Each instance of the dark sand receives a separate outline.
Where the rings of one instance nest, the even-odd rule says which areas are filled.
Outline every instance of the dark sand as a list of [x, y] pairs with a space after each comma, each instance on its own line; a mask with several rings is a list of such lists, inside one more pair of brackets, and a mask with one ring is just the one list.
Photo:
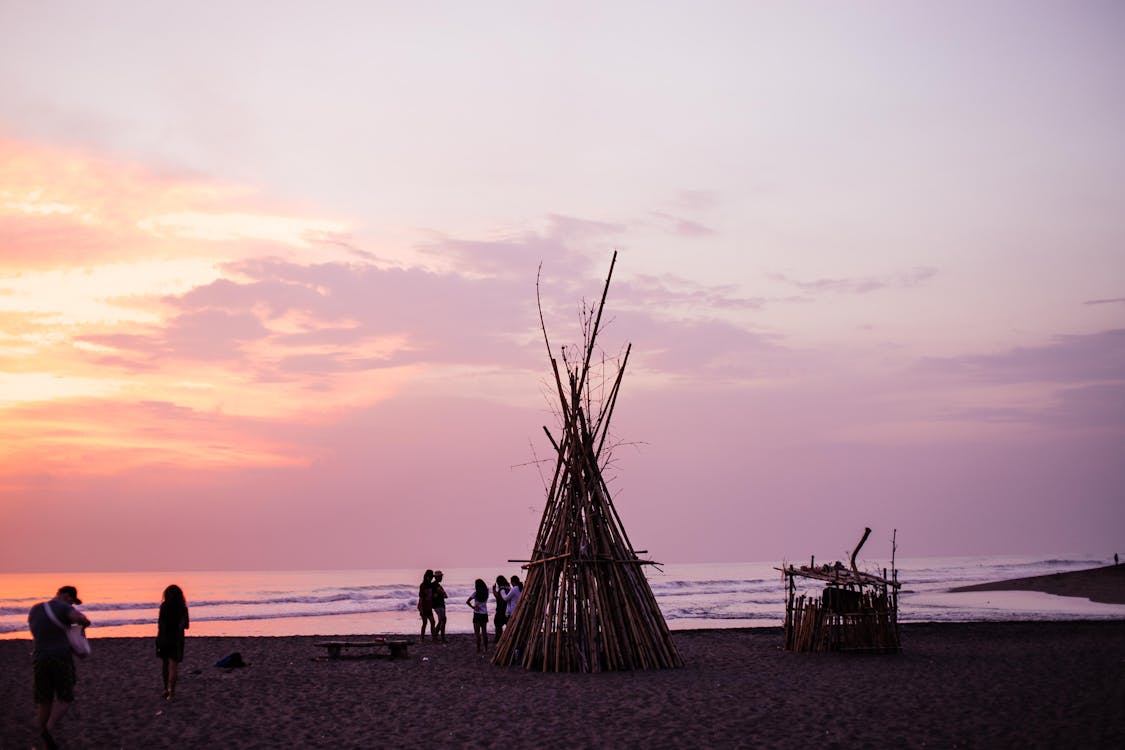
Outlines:
[[[796, 654], [780, 650], [780, 629], [678, 631], [673, 636], [687, 664], [683, 669], [594, 675], [528, 673], [519, 668], [496, 668], [476, 656], [471, 636], [453, 636], [448, 645], [413, 645], [408, 659], [321, 660], [313, 637], [190, 637], [177, 698], [171, 705], [161, 700], [161, 677], [151, 638], [94, 639], [95, 655], [79, 664], [78, 700], [56, 734], [63, 748], [425, 748], [725, 747], [768, 748], [1032, 747], [1125, 748], [1125, 621], [911, 624], [902, 627], [902, 655]], [[0, 640], [0, 748], [30, 748], [34, 739], [29, 640]], [[231, 651], [240, 651], [251, 666], [238, 670], [215, 669], [213, 662]]]
[[1095, 602], [1115, 604], [1125, 604], [1125, 565], [1117, 565], [1078, 571], [1067, 572], [952, 588], [951, 592], [994, 591], [1033, 591], [1056, 595], [1087, 598]]

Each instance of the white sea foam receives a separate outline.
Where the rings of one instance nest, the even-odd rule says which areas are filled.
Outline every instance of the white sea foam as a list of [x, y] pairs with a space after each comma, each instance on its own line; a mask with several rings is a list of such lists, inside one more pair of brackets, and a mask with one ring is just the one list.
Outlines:
[[[77, 585], [85, 604], [81, 607], [95, 623], [91, 637], [152, 635], [161, 591], [168, 583], [179, 583], [189, 598], [193, 635], [265, 635], [411, 633], [417, 630], [416, 594], [422, 571], [406, 570], [343, 571], [228, 571], [141, 573], [0, 574], [0, 637], [27, 637], [27, 610], [63, 583]], [[1084, 599], [1017, 592], [947, 593], [954, 586], [1097, 567], [1108, 562], [1090, 555], [1050, 555], [1038, 557], [964, 557], [907, 559], [898, 561], [898, 579], [903, 583], [899, 614], [902, 622], [1057, 619], [1125, 619], [1125, 606], [1094, 604]], [[667, 564], [645, 570], [662, 611], [671, 629], [776, 626], [783, 620], [785, 588], [776, 563]], [[490, 581], [498, 574], [521, 573], [513, 564], [487, 570], [446, 568], [445, 587], [449, 595], [449, 632], [471, 632], [471, 612], [464, 603], [477, 576]], [[880, 574], [889, 563], [868, 559], [861, 567]]]

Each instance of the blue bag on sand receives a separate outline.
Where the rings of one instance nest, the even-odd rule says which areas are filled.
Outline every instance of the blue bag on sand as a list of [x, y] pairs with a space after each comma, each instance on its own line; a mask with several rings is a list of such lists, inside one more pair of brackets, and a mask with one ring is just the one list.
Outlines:
[[235, 668], [247, 666], [246, 665], [239, 652], [234, 652], [219, 659], [215, 664], [216, 667], [225, 668]]

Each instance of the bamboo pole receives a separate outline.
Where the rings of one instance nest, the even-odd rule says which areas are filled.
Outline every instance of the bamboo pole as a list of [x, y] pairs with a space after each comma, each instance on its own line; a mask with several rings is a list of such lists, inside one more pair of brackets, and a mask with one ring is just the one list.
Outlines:
[[590, 358], [592, 354], [604, 307], [617, 256], [617, 251], [614, 251], [611, 261], [610, 268], [606, 278], [591, 335], [589, 337], [589, 343], [586, 349], [586, 354], [582, 372], [579, 382], [581, 384], [585, 382], [589, 367]]
[[[626, 533], [602, 473], [602, 457], [631, 349], [629, 345], [614, 377], [605, 379], [604, 356], [601, 382], [595, 383], [590, 372], [616, 259], [615, 252], [598, 305], [583, 321], [584, 343], [580, 359], [561, 349], [561, 362], [552, 355], [539, 292], [541, 268], [536, 287], [541, 327], [559, 400], [562, 429], [557, 438], [544, 426], [544, 431], [556, 452], [556, 464], [532, 553], [524, 567], [528, 572], [523, 598], [494, 654], [494, 664], [522, 663], [526, 668], [561, 671], [594, 671], [683, 666], [642, 568], [653, 562], [639, 559]], [[599, 394], [595, 409], [594, 391]]]

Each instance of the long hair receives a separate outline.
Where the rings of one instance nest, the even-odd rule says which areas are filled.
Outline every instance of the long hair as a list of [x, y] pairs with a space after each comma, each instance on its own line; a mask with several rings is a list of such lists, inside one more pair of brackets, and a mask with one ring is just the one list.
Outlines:
[[483, 580], [478, 578], [475, 582], [475, 592], [474, 596], [477, 602], [480, 603], [487, 602], [489, 591], [487, 586]]
[[162, 597], [162, 603], [176, 609], [181, 609], [186, 607], [186, 603], [185, 596], [182, 590], [178, 585], [172, 584], [165, 588]]
[[498, 588], [502, 589], [506, 589], [510, 588], [508, 580], [502, 575], [498, 575], [496, 579], [496, 584]]
[[172, 584], [167, 587], [163, 592], [159, 615], [162, 620], [167, 620], [172, 621], [186, 614], [187, 608], [185, 596], [182, 590], [178, 585]]

